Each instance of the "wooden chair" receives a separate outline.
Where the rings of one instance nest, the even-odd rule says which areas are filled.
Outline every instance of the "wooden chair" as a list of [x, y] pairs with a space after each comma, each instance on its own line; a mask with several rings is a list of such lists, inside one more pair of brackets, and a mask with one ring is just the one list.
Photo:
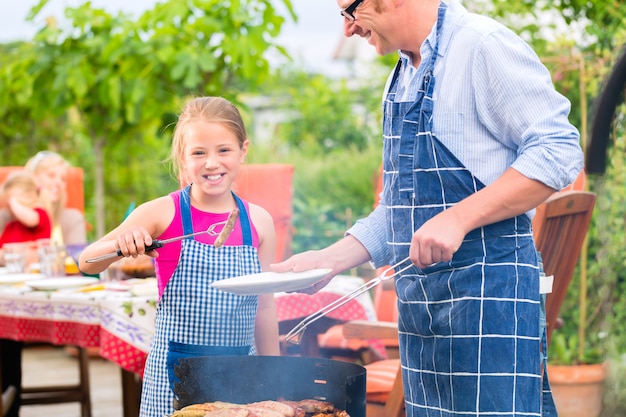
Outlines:
[[[23, 387], [21, 391], [20, 400], [22, 405], [30, 405], [49, 404], [71, 402], [79, 402], [81, 406], [82, 417], [91, 417], [91, 404], [89, 376], [89, 354], [87, 349], [78, 347], [77, 363], [78, 361], [79, 383], [75, 385], [28, 387]], [[68, 172], [67, 185], [67, 196], [66, 207], [77, 209], [84, 213], [84, 186], [83, 188], [84, 174], [83, 169], [78, 167], [71, 167]], [[24, 168], [20, 166], [5, 166], [0, 168], [0, 183], [2, 183], [10, 173]]]
[[[405, 417], [404, 396], [399, 358], [381, 360], [364, 365], [367, 371], [366, 388], [366, 417]], [[343, 333], [346, 338], [371, 339], [377, 338], [384, 339], [398, 339], [398, 333], [397, 322], [350, 321], [342, 326]]]
[[552, 292], [547, 295], [546, 302], [546, 314], [548, 338], [549, 343], [553, 331], [555, 330], [559, 312], [578, 261], [583, 244], [590, 224], [596, 197], [594, 193], [582, 191], [563, 191], [553, 195], [538, 207], [533, 223], [535, 239], [537, 247], [542, 256], [544, 270], [546, 275], [554, 277]]

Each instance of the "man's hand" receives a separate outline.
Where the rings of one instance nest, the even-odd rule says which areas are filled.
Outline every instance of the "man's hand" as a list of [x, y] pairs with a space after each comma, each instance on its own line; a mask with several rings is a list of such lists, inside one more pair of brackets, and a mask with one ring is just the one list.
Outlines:
[[461, 223], [456, 217], [453, 211], [449, 210], [441, 213], [426, 222], [414, 233], [412, 237], [409, 255], [412, 262], [420, 268], [425, 268], [439, 262], [446, 262], [451, 260], [453, 255], [460, 247], [466, 234]]
[[298, 290], [297, 292], [312, 294], [317, 292], [327, 285], [338, 272], [333, 271], [333, 267], [330, 263], [328, 257], [323, 256], [323, 251], [307, 251], [293, 256], [286, 260], [280, 263], [270, 265], [270, 270], [276, 272], [300, 272], [315, 269], [321, 269], [330, 268], [332, 271], [321, 280], [306, 289]]

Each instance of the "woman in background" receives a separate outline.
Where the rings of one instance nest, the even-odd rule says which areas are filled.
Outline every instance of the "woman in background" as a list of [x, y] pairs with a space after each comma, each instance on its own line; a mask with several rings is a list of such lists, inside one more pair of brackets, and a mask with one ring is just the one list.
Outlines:
[[86, 234], [86, 226], [84, 215], [77, 209], [65, 207], [67, 197], [66, 180], [70, 166], [69, 162], [59, 154], [51, 151], [40, 151], [26, 163], [25, 169], [32, 173], [40, 192], [40, 198], [50, 216], [52, 223], [52, 240], [60, 244], [68, 245], [83, 244], [87, 243]]

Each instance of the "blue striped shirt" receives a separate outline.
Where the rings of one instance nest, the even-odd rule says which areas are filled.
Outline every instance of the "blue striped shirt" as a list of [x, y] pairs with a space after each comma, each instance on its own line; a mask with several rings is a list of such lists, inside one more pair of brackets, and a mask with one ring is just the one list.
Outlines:
[[[549, 72], [529, 45], [508, 28], [490, 18], [470, 13], [456, 0], [450, 0], [442, 28], [441, 42], [434, 72], [435, 82], [433, 120], [433, 134], [480, 180], [487, 186], [497, 179], [510, 167], [531, 178], [558, 190], [572, 183], [583, 167], [583, 155], [579, 142], [579, 132], [569, 121], [570, 102], [554, 89]], [[359, 220], [347, 233], [353, 235], [368, 249], [375, 265], [385, 265], [388, 254], [385, 239], [385, 212], [380, 206], [367, 218]], [[398, 83], [397, 101], [414, 101], [431, 58], [436, 37], [436, 24], [421, 47], [421, 63], [418, 69], [413, 68], [410, 56], [400, 51], [402, 65]], [[385, 98], [392, 76], [392, 72], [385, 88]]]

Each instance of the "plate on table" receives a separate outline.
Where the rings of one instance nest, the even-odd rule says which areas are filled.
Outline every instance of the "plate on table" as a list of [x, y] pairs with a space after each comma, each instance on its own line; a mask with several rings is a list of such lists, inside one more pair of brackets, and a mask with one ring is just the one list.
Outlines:
[[27, 282], [26, 285], [35, 290], [51, 290], [68, 289], [80, 287], [100, 282], [98, 278], [80, 277], [59, 277], [57, 278], [46, 278]]
[[36, 273], [4, 273], [0, 275], [0, 285], [12, 285], [26, 282], [36, 280], [40, 280], [46, 277], [45, 275]]
[[314, 269], [309, 271], [280, 273], [274, 272], [265, 272], [226, 279], [215, 282], [211, 284], [214, 287], [229, 292], [242, 295], [252, 295], [266, 293], [285, 292], [294, 291], [306, 288], [321, 280], [326, 275], [331, 272], [331, 269]]

